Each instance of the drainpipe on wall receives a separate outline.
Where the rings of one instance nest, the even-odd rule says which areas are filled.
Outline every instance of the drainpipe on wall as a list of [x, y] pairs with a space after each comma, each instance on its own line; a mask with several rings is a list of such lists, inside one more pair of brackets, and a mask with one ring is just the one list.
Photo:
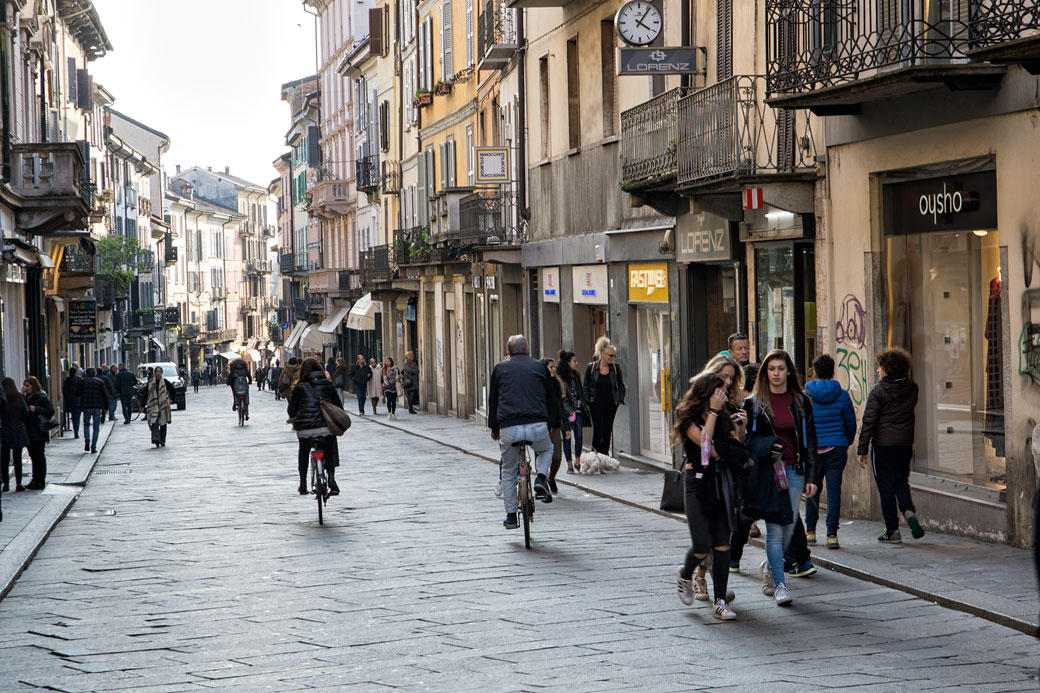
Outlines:
[[518, 214], [527, 223], [530, 219], [530, 211], [527, 201], [526, 128], [526, 49], [525, 26], [524, 22], [525, 10], [519, 10], [517, 22], [518, 26], [519, 62], [518, 89], [519, 93], [518, 116], [518, 179]]

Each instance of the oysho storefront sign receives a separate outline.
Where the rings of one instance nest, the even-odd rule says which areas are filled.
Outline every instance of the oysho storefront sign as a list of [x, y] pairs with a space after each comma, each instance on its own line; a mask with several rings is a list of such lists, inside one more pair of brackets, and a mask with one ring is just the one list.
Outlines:
[[556, 303], [560, 303], [559, 286], [559, 267], [552, 267], [541, 269], [541, 281], [543, 302]]
[[591, 265], [587, 266], [572, 266], [572, 295], [573, 303], [595, 305], [608, 305], [608, 278], [606, 265]]
[[992, 229], [997, 227], [997, 194], [995, 171], [922, 179], [883, 185], [885, 223], [885, 234], [892, 235], [946, 231], [964, 231], [980, 229]]
[[668, 267], [666, 263], [640, 263], [638, 264], [630, 264], [628, 268], [629, 284], [629, 302], [668, 303]]

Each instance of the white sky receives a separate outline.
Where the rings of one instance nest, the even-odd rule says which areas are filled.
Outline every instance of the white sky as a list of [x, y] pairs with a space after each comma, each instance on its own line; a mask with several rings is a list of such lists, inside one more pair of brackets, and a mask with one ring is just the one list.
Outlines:
[[283, 136], [290, 126], [289, 105], [280, 100], [280, 84], [315, 74], [314, 18], [303, 9], [302, 0], [93, 0], [114, 50], [89, 66], [94, 79], [115, 96], [113, 108], [170, 136], [171, 146], [162, 163], [171, 176], [176, 166], [212, 166], [215, 171], [229, 165], [233, 174], [265, 187], [277, 174], [270, 163], [286, 150]]

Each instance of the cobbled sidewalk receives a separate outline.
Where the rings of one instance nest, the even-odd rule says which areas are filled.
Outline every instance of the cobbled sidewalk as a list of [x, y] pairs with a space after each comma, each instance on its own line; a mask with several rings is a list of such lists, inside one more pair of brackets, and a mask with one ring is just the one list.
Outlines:
[[[875, 538], [881, 526], [878, 522], [842, 518], [839, 531], [841, 550], [828, 550], [822, 546], [811, 547], [815, 565], [906, 592], [950, 608], [966, 612], [1029, 634], [1040, 635], [1040, 600], [1032, 552], [1011, 547], [931, 532], [920, 540], [910, 539], [908, 531], [902, 545], [879, 545]], [[447, 445], [489, 461], [498, 462], [498, 446], [490, 437], [488, 429], [471, 421], [423, 413], [410, 416], [406, 410], [400, 412], [396, 421], [388, 421], [384, 410], [377, 416], [368, 415], [364, 418]], [[602, 475], [568, 475], [562, 466], [557, 481], [649, 511], [670, 516], [685, 523], [685, 516], [658, 510], [664, 478], [659, 472], [628, 468]], [[488, 486], [495, 482], [494, 470], [487, 470]], [[754, 539], [752, 545], [764, 547], [763, 539]]]

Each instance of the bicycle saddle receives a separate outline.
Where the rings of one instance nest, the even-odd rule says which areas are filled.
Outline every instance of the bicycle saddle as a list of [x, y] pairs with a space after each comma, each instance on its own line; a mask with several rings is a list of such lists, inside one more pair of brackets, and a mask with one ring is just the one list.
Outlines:
[[527, 446], [532, 446], [533, 444], [531, 441], [523, 440], [519, 441], [517, 441], [512, 444], [512, 447]]

